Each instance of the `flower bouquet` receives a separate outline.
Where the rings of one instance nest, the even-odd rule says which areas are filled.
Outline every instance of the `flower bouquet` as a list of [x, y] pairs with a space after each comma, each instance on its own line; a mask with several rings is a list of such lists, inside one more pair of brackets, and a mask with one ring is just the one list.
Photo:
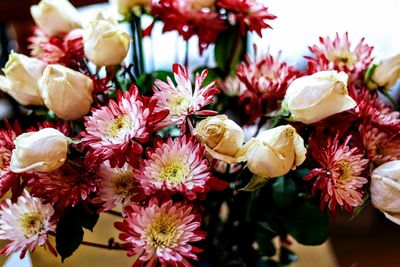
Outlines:
[[[389, 91], [400, 77], [400, 55], [373, 61], [373, 48], [362, 40], [354, 47], [347, 34], [320, 38], [318, 44], [310, 46], [306, 69], [298, 69], [287, 64], [279, 54], [260, 53], [250, 45], [252, 33], [262, 36], [275, 18], [265, 5], [255, 0], [118, 0], [118, 9], [131, 30], [129, 34], [121, 30], [116, 20], [106, 12], [99, 12], [86, 23], [82, 22], [76, 9], [66, 0], [44, 0], [30, 9], [37, 27], [30, 41], [31, 57], [12, 52], [0, 78], [0, 88], [21, 105], [21, 112], [16, 119], [2, 122], [0, 132], [0, 194], [5, 198], [0, 209], [0, 239], [10, 241], [0, 252], [6, 255], [17, 252], [23, 257], [40, 245], [63, 261], [83, 244], [108, 249], [126, 250], [128, 256], [138, 256], [132, 266], [287, 266], [297, 259], [291, 249], [291, 238], [304, 245], [319, 245], [327, 240], [329, 220], [335, 219], [336, 210], [343, 210], [356, 217], [369, 200], [389, 219], [400, 225], [400, 115]], [[153, 38], [153, 26], [162, 24], [163, 32], [177, 31], [184, 41], [197, 41], [200, 55], [214, 55], [209, 64], [191, 67], [187, 46], [184, 62], [174, 64], [170, 70], [149, 69], [144, 54], [144, 40]], [[114, 227], [120, 232], [120, 241], [110, 240], [109, 244], [96, 244], [85, 241], [83, 228], [93, 230], [101, 213], [116, 215]], [[152, 20], [146, 27], [142, 25], [144, 18]], [[130, 49], [132, 61], [125, 60]], [[55, 235], [55, 244], [48, 239]]]

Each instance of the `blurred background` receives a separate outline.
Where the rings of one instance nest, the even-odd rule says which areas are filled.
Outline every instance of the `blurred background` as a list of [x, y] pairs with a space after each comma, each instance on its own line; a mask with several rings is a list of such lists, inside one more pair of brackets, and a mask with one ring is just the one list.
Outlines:
[[[289, 63], [301, 69], [305, 64], [303, 56], [308, 54], [308, 46], [316, 44], [319, 36], [333, 36], [337, 31], [340, 35], [347, 31], [354, 45], [364, 36], [367, 43], [375, 47], [373, 54], [378, 58], [400, 52], [400, 0], [375, 1], [375, 0], [354, 1], [342, 0], [331, 1], [311, 0], [265, 0], [271, 13], [279, 17], [270, 24], [274, 27], [264, 32], [264, 38], [253, 37], [260, 51], [269, 49], [274, 54], [281, 50]], [[397, 254], [400, 250], [400, 227], [387, 220], [377, 211], [367, 205], [357, 218], [352, 219], [347, 215], [339, 214], [332, 224], [330, 242], [321, 247], [311, 248], [298, 247], [300, 261], [298, 266], [336, 266], [351, 267], [400, 266], [400, 258]], [[0, 67], [4, 67], [11, 49], [28, 55], [27, 38], [32, 34], [33, 24], [29, 10], [31, 4], [36, 4], [39, 0], [0, 0]], [[146, 66], [147, 71], [158, 69], [170, 69], [173, 62], [183, 63], [185, 42], [173, 32], [161, 36], [161, 24], [155, 28], [154, 36], [145, 40]], [[80, 9], [83, 19], [88, 18], [98, 9], [114, 8], [105, 0], [70, 0], [74, 5]], [[19, 111], [15, 102], [6, 95], [0, 92], [0, 119], [17, 117]], [[190, 40], [190, 63], [191, 68], [207, 63], [212, 64], [214, 56], [206, 52], [203, 57], [198, 56], [197, 40]], [[63, 266], [104, 266], [99, 263], [95, 265], [86, 265], [81, 261], [68, 262]], [[96, 255], [96, 251], [90, 252], [84, 251], [79, 254], [81, 258]], [[34, 267], [56, 266], [51, 263], [42, 263]], [[8, 262], [8, 266], [31, 266]], [[100, 224], [94, 230], [103, 232]], [[6, 259], [0, 255], [0, 265]], [[397, 86], [393, 91], [399, 91]]]

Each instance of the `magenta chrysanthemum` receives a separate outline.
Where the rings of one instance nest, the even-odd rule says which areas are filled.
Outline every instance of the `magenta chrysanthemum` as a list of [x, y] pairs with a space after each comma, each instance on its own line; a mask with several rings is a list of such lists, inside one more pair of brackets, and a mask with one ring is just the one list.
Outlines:
[[336, 37], [332, 40], [329, 36], [324, 38], [323, 37], [319, 37], [320, 45], [314, 45], [309, 48], [313, 56], [305, 56], [308, 60], [308, 70], [309, 74], [325, 70], [334, 70], [346, 72], [349, 76], [349, 83], [361, 84], [363, 80], [365, 71], [373, 59], [371, 55], [373, 47], [364, 43], [364, 38], [362, 38], [358, 44], [353, 48], [351, 47], [351, 43], [348, 36], [347, 31], [341, 38], [336, 32]]
[[366, 127], [360, 126], [360, 132], [365, 149], [366, 149], [368, 158], [374, 163], [378, 166], [386, 162], [400, 159], [400, 136], [397, 134], [389, 134], [376, 128], [372, 127]]
[[84, 170], [82, 166], [78, 166], [72, 163], [67, 163], [60, 168], [54, 171], [45, 173], [36, 173], [36, 177], [30, 180], [29, 184], [32, 188], [31, 193], [33, 196], [42, 198], [47, 203], [51, 203], [60, 211], [67, 207], [75, 206], [82, 200], [86, 200], [91, 192], [96, 191], [96, 179], [95, 175]]
[[121, 231], [120, 239], [126, 242], [123, 246], [127, 249], [129, 256], [140, 255], [137, 262], [132, 266], [141, 266], [145, 263], [147, 267], [155, 267], [158, 261], [164, 266], [188, 267], [193, 265], [188, 261], [189, 259], [198, 260], [196, 253], [202, 252], [202, 250], [190, 244], [205, 239], [205, 233], [199, 230], [200, 226], [200, 218], [193, 210], [193, 206], [169, 201], [159, 205], [155, 200], [151, 200], [147, 207], [143, 207], [136, 205], [125, 207], [125, 213], [128, 216], [121, 222], [115, 223], [115, 227]]
[[43, 204], [41, 200], [38, 198], [31, 197], [27, 191], [24, 191], [23, 195], [18, 198], [16, 203], [12, 203], [9, 199], [1, 206], [0, 213], [0, 239], [13, 241], [6, 245], [0, 252], [2, 254], [8, 255], [14, 252], [21, 252], [20, 256], [22, 259], [25, 255], [27, 250], [33, 252], [37, 246], [47, 246], [53, 254], [57, 255], [54, 249], [48, 240], [48, 232], [55, 232], [55, 226], [50, 218], [54, 215], [54, 210], [50, 204]]
[[262, 29], [271, 28], [271, 27], [267, 22], [267, 20], [272, 20], [276, 18], [276, 16], [268, 12], [268, 8], [264, 4], [259, 1], [255, 0], [218, 0], [216, 4], [220, 7], [226, 9], [228, 12], [228, 19], [233, 23], [239, 25], [242, 35], [245, 35], [247, 31], [255, 31], [261, 38], [262, 34]]
[[369, 124], [380, 129], [380, 130], [394, 133], [398, 133], [400, 130], [400, 114], [398, 111], [394, 111], [392, 106], [386, 104], [378, 98], [378, 93], [375, 91], [371, 91], [364, 87], [363, 87], [357, 91], [353, 89], [350, 92], [357, 103], [357, 106], [354, 110], [355, 115], [362, 120], [364, 125], [368, 125]]
[[83, 43], [82, 30], [78, 29], [72, 31], [64, 37], [62, 38], [55, 36], [49, 37], [44, 34], [40, 29], [36, 29], [33, 36], [29, 38], [30, 44], [31, 55], [46, 62], [50, 64], [61, 64], [73, 68], [77, 68], [79, 67], [84, 56]]
[[173, 192], [179, 192], [185, 195], [190, 199], [194, 199], [198, 193], [206, 192], [206, 184], [211, 176], [208, 161], [204, 159], [205, 153], [205, 147], [200, 144], [195, 137], [188, 137], [184, 136], [175, 139], [169, 138], [164, 142], [160, 137], [155, 141], [154, 148], [150, 149], [146, 152], [147, 156], [146, 160], [142, 161], [139, 171], [136, 173], [135, 178], [138, 179], [144, 190], [147, 195], [153, 194], [158, 191], [162, 191], [167, 190]]
[[189, 40], [193, 36], [197, 36], [199, 39], [199, 47], [200, 53], [212, 43], [215, 43], [220, 33], [228, 27], [227, 23], [219, 15], [214, 9], [206, 9], [196, 8], [192, 3], [193, 1], [169, 0], [159, 0], [157, 1], [151, 1], [151, 14], [164, 22], [164, 26], [163, 30], [164, 32], [176, 30], [185, 40]]
[[92, 110], [92, 115], [85, 118], [85, 124], [86, 130], [82, 134], [82, 141], [89, 149], [86, 159], [90, 166], [94, 167], [104, 161], [109, 160], [112, 167], [116, 166], [121, 167], [127, 162], [134, 166], [136, 166], [143, 151], [141, 144], [147, 142], [151, 133], [153, 132], [155, 125], [165, 118], [168, 112], [164, 110], [159, 111], [155, 110], [156, 100], [139, 96], [138, 89], [134, 85], [129, 92], [122, 93], [118, 91], [118, 101], [111, 100], [107, 106]]
[[159, 124], [159, 127], [164, 127], [175, 124], [183, 126], [186, 117], [192, 114], [205, 115], [211, 115], [216, 113], [213, 111], [200, 111], [202, 107], [212, 103], [214, 95], [220, 91], [215, 86], [215, 81], [205, 87], [201, 87], [207, 75], [207, 70], [204, 70], [200, 75], [196, 74], [196, 78], [194, 90], [188, 74], [187, 69], [180, 65], [174, 63], [173, 67], [174, 77], [177, 84], [176, 86], [168, 76], [167, 84], [160, 80], [155, 80], [154, 97], [157, 101], [155, 111], [160, 112], [167, 110], [169, 111], [169, 115]]
[[135, 196], [140, 193], [138, 189], [138, 185], [134, 177], [134, 168], [127, 163], [121, 168], [116, 167], [112, 168], [107, 160], [100, 167], [98, 171], [98, 176], [99, 184], [96, 192], [97, 196], [93, 201], [95, 203], [101, 203], [102, 206], [101, 211], [105, 211], [110, 210], [118, 205], [122, 205], [125, 206], [131, 204], [131, 198]]
[[286, 65], [288, 64], [281, 60], [281, 52], [275, 57], [269, 54], [267, 54], [256, 61], [252, 62], [248, 55], [245, 61], [238, 66], [237, 75], [239, 79], [244, 85], [246, 89], [240, 96], [240, 105], [244, 105], [245, 113], [247, 114], [251, 114], [248, 120], [249, 124], [253, 123], [259, 117], [267, 113], [267, 109], [274, 110], [278, 108], [279, 106], [278, 102], [284, 98], [288, 86], [292, 81], [298, 77], [299, 73], [294, 67]]
[[363, 202], [363, 185], [369, 182], [367, 179], [360, 176], [366, 167], [368, 160], [363, 158], [363, 154], [357, 154], [357, 148], [351, 148], [347, 145], [351, 137], [349, 136], [341, 146], [337, 136], [333, 140], [329, 138], [325, 147], [320, 147], [314, 140], [310, 139], [310, 147], [313, 159], [317, 162], [320, 167], [312, 170], [304, 179], [310, 180], [316, 177], [312, 190], [314, 196], [319, 189], [321, 192], [321, 209], [328, 205], [330, 212], [334, 214], [337, 206], [343, 208], [349, 212], [355, 207], [360, 206]]
[[4, 196], [11, 188], [13, 195], [13, 201], [22, 193], [23, 187], [19, 184], [21, 183], [21, 179], [25, 179], [27, 175], [23, 173], [21, 174], [15, 174], [9, 169], [12, 151], [15, 148], [14, 141], [18, 135], [22, 133], [22, 131], [18, 123], [16, 123], [12, 127], [9, 122], [5, 120], [5, 128], [0, 130], [0, 197]]

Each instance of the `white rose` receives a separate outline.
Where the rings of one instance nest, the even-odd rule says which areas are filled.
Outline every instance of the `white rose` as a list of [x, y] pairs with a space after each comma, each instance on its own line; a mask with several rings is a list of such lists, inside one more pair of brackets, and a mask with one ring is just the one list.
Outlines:
[[58, 35], [64, 35], [74, 29], [81, 27], [81, 23], [79, 19], [79, 13], [75, 8], [69, 1], [65, 0], [42, 0], [39, 4], [31, 6], [31, 14], [35, 22], [41, 30], [45, 33], [50, 36]]
[[85, 56], [98, 66], [111, 66], [120, 64], [126, 56], [129, 49], [129, 44], [132, 38], [128, 34], [120, 30], [117, 23], [109, 17], [105, 17], [104, 13], [99, 13], [96, 19], [89, 22], [88, 26], [87, 26], [84, 31], [83, 37]]
[[24, 55], [12, 52], [9, 57], [9, 59], [3, 70], [5, 76], [0, 76], [0, 89], [13, 97], [18, 102], [23, 105], [43, 105], [43, 103], [37, 81], [41, 76], [47, 64], [37, 59], [28, 57]]
[[214, 6], [216, 0], [189, 0], [192, 4], [193, 7], [197, 9], [208, 8], [210, 8]]
[[45, 70], [43, 76], [39, 82], [42, 97], [47, 108], [56, 114], [60, 118], [67, 120], [74, 120], [80, 118], [89, 112], [93, 101], [92, 93], [93, 91], [93, 83], [90, 78], [78, 72], [61, 65], [49, 65]]
[[34, 170], [34, 171], [45, 172], [49, 172], [57, 169], [65, 163], [67, 156], [69, 138], [59, 131], [52, 128], [45, 128], [37, 132], [24, 133], [18, 136], [15, 142], [15, 148], [12, 152], [10, 167], [11, 171], [18, 173]]
[[242, 145], [244, 140], [244, 133], [241, 127], [231, 120], [225, 115], [216, 116], [210, 117], [199, 122], [199, 123], [195, 129], [194, 133], [199, 139], [206, 147], [207, 151], [213, 158], [224, 161], [228, 163], [233, 163], [237, 162], [235, 156], [238, 151]]
[[283, 106], [288, 109], [291, 113], [293, 120], [308, 124], [314, 123], [330, 116], [353, 108], [356, 106], [356, 102], [348, 95], [347, 86], [348, 75], [343, 72], [338, 73], [337, 71], [321, 71], [309, 76], [304, 76], [293, 81], [288, 88], [284, 100]]
[[379, 87], [383, 88], [388, 89], [392, 88], [400, 77], [400, 54], [387, 58], [381, 61], [378, 65], [374, 65], [371, 70], [372, 72], [369, 79], [367, 77], [367, 83], [369, 88], [374, 89]]
[[400, 160], [396, 160], [385, 163], [374, 170], [372, 174], [370, 188], [372, 204], [378, 209], [382, 211], [388, 219], [400, 225]]
[[290, 171], [303, 163], [306, 157], [306, 150], [303, 139], [301, 137], [291, 125], [283, 125], [260, 133], [257, 137], [252, 139], [245, 144], [236, 156], [242, 161], [247, 161], [247, 166], [251, 172], [262, 178], [271, 178], [284, 175]]

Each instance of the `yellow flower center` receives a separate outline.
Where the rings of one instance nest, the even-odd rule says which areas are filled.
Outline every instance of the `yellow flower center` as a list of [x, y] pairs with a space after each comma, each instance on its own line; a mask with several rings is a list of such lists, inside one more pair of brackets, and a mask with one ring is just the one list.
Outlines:
[[329, 60], [334, 61], [338, 63], [340, 67], [344, 67], [345, 66], [349, 68], [353, 67], [355, 59], [354, 55], [348, 50], [344, 50], [340, 51], [334, 51], [331, 56]]
[[111, 125], [109, 131], [109, 135], [110, 137], [114, 137], [118, 135], [119, 134], [121, 129], [126, 129], [130, 127], [130, 122], [129, 118], [125, 117], [118, 117]]
[[178, 95], [170, 99], [169, 104], [169, 108], [172, 114], [175, 115], [181, 115], [184, 111], [188, 110], [190, 103], [190, 99], [191, 98], [180, 95]]
[[164, 247], [169, 247], [177, 241], [177, 227], [174, 219], [166, 215], [162, 215], [154, 219], [150, 224], [146, 232], [147, 237], [150, 244], [153, 248]]
[[0, 147], [0, 172], [6, 170], [11, 157], [10, 158], [10, 154], [8, 150], [2, 149]]
[[352, 172], [353, 174], [351, 165], [347, 162], [343, 160], [342, 160], [338, 162], [339, 166], [339, 170], [338, 171], [340, 175], [340, 182], [341, 180], [344, 184], [345, 183], [351, 180], [353, 176], [352, 174]]
[[125, 198], [128, 198], [130, 195], [131, 197], [131, 191], [133, 183], [133, 181], [132, 176], [128, 173], [127, 173], [118, 177], [115, 183], [115, 194], [116, 194]]
[[186, 179], [187, 176], [189, 175], [190, 171], [189, 167], [184, 163], [180, 161], [174, 161], [172, 162], [171, 162], [167, 165], [163, 167], [161, 173], [159, 177], [160, 180], [166, 181], [174, 183], [179, 183]]
[[21, 225], [24, 232], [26, 238], [29, 238], [37, 234], [41, 231], [42, 231], [44, 227], [43, 223], [43, 219], [41, 215], [37, 213], [29, 213], [31, 214], [26, 214], [22, 219], [22, 223]]

